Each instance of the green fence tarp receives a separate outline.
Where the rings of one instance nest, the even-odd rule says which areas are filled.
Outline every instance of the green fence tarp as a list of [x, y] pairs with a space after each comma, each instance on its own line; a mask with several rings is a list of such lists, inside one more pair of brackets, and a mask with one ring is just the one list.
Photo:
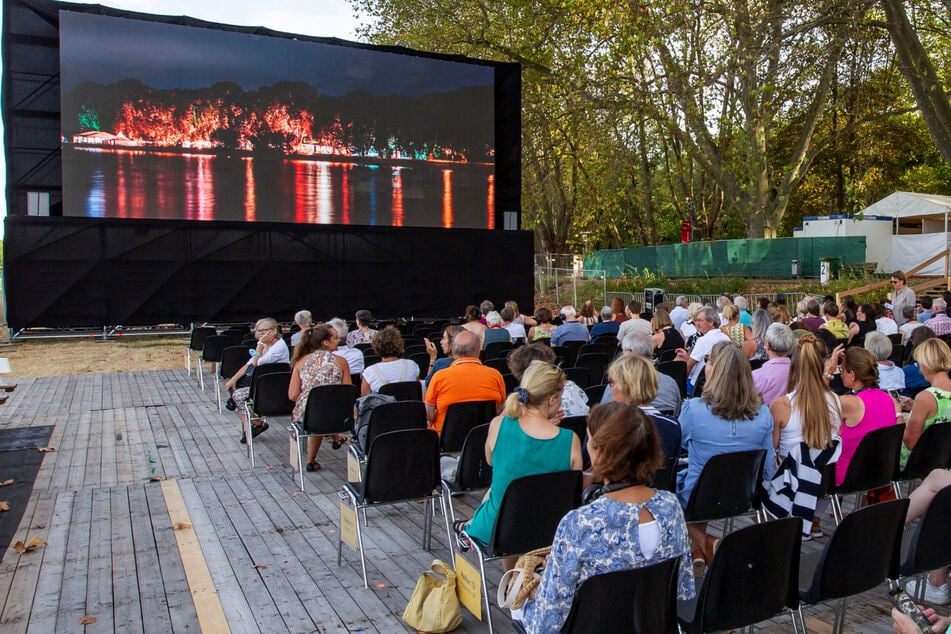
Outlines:
[[820, 273], [820, 258], [833, 257], [843, 264], [860, 264], [866, 261], [866, 238], [862, 236], [841, 237], [789, 238], [728, 240], [709, 242], [699, 242], [651, 247], [596, 251], [585, 258], [584, 269], [605, 270], [607, 277], [619, 277], [626, 273], [631, 274], [645, 269], [671, 277], [696, 277], [730, 275], [777, 278], [793, 277], [791, 264], [794, 259], [800, 262], [803, 276], [817, 277]]

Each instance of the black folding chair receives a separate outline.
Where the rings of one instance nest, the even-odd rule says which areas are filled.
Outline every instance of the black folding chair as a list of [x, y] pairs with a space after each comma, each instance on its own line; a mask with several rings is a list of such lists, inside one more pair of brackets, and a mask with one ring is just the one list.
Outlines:
[[806, 628], [801, 604], [816, 604], [825, 600], [841, 599], [836, 608], [833, 633], [844, 630], [847, 597], [863, 593], [876, 587], [888, 578], [893, 579], [898, 577], [902, 529], [910, 500], [902, 499], [878, 503], [852, 512], [840, 522], [824, 550], [803, 556], [800, 563], [799, 590], [800, 603], [798, 610], [801, 625]]
[[[234, 375], [249, 359], [249, 349], [244, 346], [229, 346], [222, 351], [221, 360], [219, 364], [216, 382], [217, 386], [219, 378], [226, 382], [231, 379]], [[222, 412], [220, 388], [217, 397], [218, 412]]]
[[573, 382], [583, 390], [589, 386], [591, 382], [591, 376], [589, 368], [579, 367], [568, 367], [563, 369], [567, 379]]
[[587, 416], [573, 416], [563, 418], [559, 424], [560, 427], [572, 430], [578, 438], [583, 447], [587, 436]]
[[494, 632], [491, 615], [491, 606], [485, 567], [487, 561], [519, 555], [540, 547], [551, 545], [558, 524], [565, 514], [580, 504], [582, 476], [581, 471], [571, 470], [532, 475], [514, 479], [504, 493], [489, 542], [483, 543], [463, 531], [478, 559], [481, 577], [486, 619], [490, 632]]
[[201, 352], [196, 366], [200, 389], [204, 392], [203, 370], [202, 366], [204, 361], [212, 364], [212, 368], [215, 379], [216, 391], [218, 386], [218, 379], [217, 364], [221, 362], [223, 351], [231, 345], [231, 336], [214, 335], [204, 338]]
[[709, 521], [725, 519], [723, 535], [731, 531], [734, 517], [753, 511], [760, 516], [760, 490], [766, 454], [765, 450], [759, 449], [719, 454], [711, 457], [704, 466], [692, 491], [685, 510], [685, 518], [687, 522]]
[[427, 429], [427, 422], [425, 404], [420, 401], [398, 401], [391, 403], [384, 403], [376, 406], [371, 413], [367, 428], [367, 434], [364, 446], [359, 439], [355, 438], [349, 445], [348, 450], [361, 466], [361, 474], [364, 469], [369, 450], [375, 438], [387, 432], [411, 429]]
[[295, 422], [288, 428], [292, 439], [296, 442], [301, 491], [304, 491], [304, 459], [301, 443], [306, 438], [348, 434], [352, 433], [354, 404], [359, 392], [355, 385], [338, 384], [317, 386], [312, 388], [308, 396], [303, 421]]
[[925, 478], [933, 469], [946, 469], [951, 467], [951, 424], [935, 423], [924, 430], [915, 446], [911, 451], [905, 468], [899, 472], [896, 478], [899, 482]]
[[923, 581], [926, 574], [934, 570], [951, 565], [951, 541], [947, 536], [948, 528], [951, 524], [951, 485], [937, 492], [920, 520], [905, 529], [902, 542], [902, 555], [899, 570], [901, 577], [916, 577], [915, 594], [916, 602], [924, 602], [925, 585]]
[[656, 370], [674, 379], [680, 388], [682, 398], [686, 398], [687, 394], [687, 364], [683, 361], [668, 361], [656, 364]]
[[506, 393], [507, 394], [511, 393], [519, 384], [519, 380], [511, 373], [502, 373], [502, 376], [505, 387]]
[[484, 360], [487, 360], [501, 358], [505, 358], [513, 348], [513, 344], [508, 341], [495, 341], [488, 344], [483, 351]]
[[440, 436], [440, 451], [444, 454], [456, 453], [462, 450], [463, 444], [473, 428], [490, 422], [495, 415], [496, 405], [494, 401], [474, 401], [454, 403], [447, 410]]
[[[431, 541], [433, 513], [429, 507], [438, 500], [444, 520], [447, 539], [451, 545], [453, 538], [449, 523], [449, 518], [441, 492], [439, 473], [438, 434], [432, 429], [413, 429], [389, 432], [376, 437], [373, 441], [369, 452], [364, 476], [361, 482], [346, 482], [339, 494], [341, 501], [351, 505], [355, 513], [363, 511], [364, 521], [366, 508], [409, 502], [424, 501], [423, 512], [423, 535], [422, 544], [425, 550], [431, 550]], [[368, 588], [363, 532], [360, 521], [355, 521], [364, 587]], [[342, 560], [342, 534], [338, 533], [338, 567]]]
[[485, 456], [485, 445], [488, 434], [489, 425], [485, 424], [474, 428], [470, 431], [464, 442], [456, 464], [455, 474], [452, 479], [441, 478], [442, 487], [451, 517], [451, 522], [455, 522], [454, 510], [451, 501], [452, 496], [474, 491], [484, 491], [491, 485], [492, 467], [488, 463]]
[[388, 383], [381, 386], [378, 393], [392, 396], [399, 401], [422, 401], [422, 390], [421, 383], [417, 380], [412, 381], [404, 381]]
[[186, 349], [186, 366], [187, 374], [191, 375], [191, 358], [192, 352], [198, 353], [202, 352], [204, 340], [209, 337], [218, 335], [216, 329], [212, 327], [194, 327], [190, 334], [190, 341]]
[[713, 631], [737, 630], [771, 618], [786, 608], [797, 610], [799, 602], [798, 589], [802, 522], [799, 518], [791, 517], [748, 526], [725, 536], [711, 563], [694, 599], [678, 603], [678, 615], [684, 631], [689, 634]]
[[562, 634], [581, 634], [591, 632], [609, 632], [613, 634], [660, 633], [677, 633], [677, 596], [679, 558], [674, 557], [646, 567], [595, 575], [585, 580], [577, 590], [565, 623], [561, 630]]
[[488, 359], [482, 364], [497, 370], [502, 374], [509, 373], [510, 371], [508, 367], [508, 361], [506, 357], [496, 358]]
[[895, 480], [898, 470], [900, 451], [905, 424], [897, 424], [888, 426], [871, 431], [862, 438], [850, 461], [842, 484], [834, 486], [830, 492], [834, 517], [837, 524], [841, 523], [843, 515], [841, 508], [841, 496], [855, 494], [857, 498], [866, 491], [890, 485], [894, 488], [896, 496], [900, 496], [900, 488]]
[[592, 385], [584, 389], [587, 398], [588, 406], [593, 407], [601, 402], [605, 391], [608, 386], [607, 382], [597, 385]]
[[585, 388], [591, 385], [604, 383], [605, 377], [605, 373], [607, 366], [607, 353], [579, 353], [574, 365], [576, 367], [588, 368], [589, 372], [588, 385], [581, 387]]
[[[266, 364], [255, 369], [252, 379], [250, 398], [246, 404], [247, 424], [246, 435], [249, 458], [254, 467], [254, 453], [253, 449], [254, 439], [252, 419], [257, 417], [265, 420], [270, 416], [290, 416], [296, 403], [287, 397], [292, 373], [286, 369], [287, 364]], [[272, 366], [285, 366], [283, 371], [275, 371]], [[268, 368], [264, 373], [259, 371], [263, 368]]]
[[428, 375], [430, 367], [430, 357], [428, 352], [417, 353], [408, 355], [407, 358], [417, 364], [419, 371], [419, 377], [423, 378]]

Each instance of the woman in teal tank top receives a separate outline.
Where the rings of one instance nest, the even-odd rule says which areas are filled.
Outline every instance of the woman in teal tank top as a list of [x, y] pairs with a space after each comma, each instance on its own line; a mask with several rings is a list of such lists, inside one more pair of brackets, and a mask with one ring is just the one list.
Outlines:
[[[914, 349], [913, 356], [923, 377], [932, 386], [918, 393], [914, 399], [903, 437], [900, 466], [904, 470], [912, 449], [916, 446], [924, 430], [934, 424], [951, 421], [951, 379], [948, 374], [951, 369], [951, 349], [942, 339], [934, 338], [926, 340]], [[903, 399], [903, 409], [910, 400]]]
[[[506, 400], [503, 414], [491, 422], [486, 443], [486, 458], [493, 468], [491, 487], [488, 496], [476, 510], [466, 529], [470, 536], [487, 543], [490, 539], [502, 498], [508, 486], [514, 479], [530, 475], [573, 469], [580, 470], [582, 466], [581, 447], [577, 437], [571, 430], [554, 425], [551, 421], [560, 411], [562, 390], [566, 379], [563, 372], [558, 368], [542, 361], [533, 361], [524, 373], [521, 383]], [[506, 570], [514, 564], [514, 558], [511, 563], [506, 562]]]

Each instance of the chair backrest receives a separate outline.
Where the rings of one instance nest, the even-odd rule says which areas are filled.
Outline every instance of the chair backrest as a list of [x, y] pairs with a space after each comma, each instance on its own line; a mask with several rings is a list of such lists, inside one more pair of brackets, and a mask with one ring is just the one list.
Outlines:
[[951, 540], [947, 538], [948, 529], [951, 524], [951, 486], [947, 486], [939, 491], [932, 499], [924, 514], [918, 523], [905, 531], [910, 532], [907, 551], [901, 563], [900, 571], [903, 576], [934, 570], [951, 564]]
[[655, 473], [651, 484], [654, 488], [666, 490], [676, 494], [676, 474], [678, 458], [665, 458], [663, 464]]
[[600, 403], [603, 397], [605, 391], [608, 385], [606, 382], [598, 385], [591, 385], [584, 390], [588, 400], [588, 405], [592, 407]]
[[488, 367], [495, 369], [502, 374], [509, 373], [510, 371], [508, 367], [508, 361], [506, 357], [499, 357], [497, 358], [488, 359], [482, 364]]
[[424, 344], [414, 344], [412, 345], [405, 345], [403, 355], [404, 358], [409, 358], [411, 355], [421, 353], [428, 353]]
[[591, 383], [591, 373], [589, 369], [584, 367], [568, 367], [563, 369], [567, 379], [570, 380], [580, 387], [582, 390], [588, 387]]
[[369, 352], [365, 351], [364, 354], [364, 367], [367, 368], [373, 365], [382, 361], [382, 357], [374, 353], [370, 350]]
[[270, 372], [259, 377], [255, 371], [256, 386], [254, 394], [253, 411], [257, 414], [263, 416], [276, 416], [291, 415], [295, 402], [288, 398], [288, 390], [292, 373], [286, 372]]
[[392, 396], [399, 401], [422, 401], [422, 392], [421, 383], [417, 380], [412, 381], [404, 381], [388, 383], [381, 386], [379, 390], [379, 394], [384, 394]]
[[680, 389], [682, 398], [686, 397], [687, 385], [687, 364], [683, 361], [669, 361], [656, 364], [657, 371], [673, 378], [677, 383]]
[[579, 353], [574, 365], [577, 367], [589, 368], [589, 385], [594, 384], [600, 384], [604, 382], [605, 373], [607, 365], [607, 353]]
[[302, 423], [304, 433], [312, 434], [340, 434], [351, 433], [353, 426], [354, 404], [358, 394], [358, 388], [354, 385], [333, 384], [313, 387], [309, 393]]
[[693, 489], [685, 511], [686, 521], [713, 520], [736, 516], [747, 512], [759, 505], [759, 491], [766, 454], [764, 449], [719, 454], [711, 457], [706, 463]]
[[563, 367], [571, 367], [573, 366], [581, 348], [589, 342], [578, 340], [580, 341], [566, 341], [562, 343], [561, 347], [564, 351], [566, 355]]
[[219, 374], [222, 378], [229, 379], [250, 359], [248, 347], [238, 345], [236, 346], [228, 346], [222, 352], [221, 359], [219, 365]]
[[371, 413], [368, 425], [365, 449], [371, 447], [376, 437], [389, 432], [410, 429], [427, 429], [427, 423], [425, 405], [422, 401], [399, 401], [391, 403], [384, 403], [376, 406]]
[[593, 342], [583, 345], [579, 350], [579, 356], [584, 354], [593, 353], [603, 353], [607, 357], [609, 350], [608, 346], [602, 343], [597, 343]]
[[290, 373], [291, 369], [288, 363], [273, 363], [261, 365], [255, 367], [252, 374], [249, 392], [249, 399], [254, 400], [256, 393], [258, 382], [265, 376], [272, 373]]
[[587, 416], [572, 416], [570, 417], [565, 417], [560, 421], [559, 426], [563, 428], [570, 429], [578, 436], [579, 441], [583, 447], [587, 433]]
[[902, 344], [903, 337], [903, 333], [895, 333], [887, 335], [889, 339], [893, 346]]
[[494, 400], [453, 403], [449, 406], [447, 410], [440, 436], [440, 448], [443, 453], [451, 453], [460, 451], [463, 445], [472, 429], [490, 422], [495, 415], [496, 407]]
[[519, 380], [512, 374], [508, 372], [502, 373], [503, 382], [505, 386], [506, 394], [511, 393], [519, 384]]
[[951, 467], [951, 424], [941, 423], [932, 423], [922, 434], [910, 454], [905, 468], [899, 475], [899, 480], [908, 480], [926, 477], [932, 470], [937, 468], [946, 469]]
[[794, 516], [744, 527], [724, 536], [699, 589], [695, 614], [698, 621], [695, 631], [737, 630], [772, 617], [787, 607], [795, 609], [798, 605], [799, 573], [802, 521]]
[[513, 349], [513, 344], [508, 341], [494, 341], [486, 345], [483, 353], [486, 360], [490, 359], [503, 358]]
[[202, 348], [201, 357], [204, 361], [208, 362], [217, 363], [221, 361], [223, 351], [228, 347], [231, 346], [232, 340], [230, 336], [213, 335], [205, 338]]
[[900, 367], [902, 366], [905, 355], [904, 354], [905, 345], [901, 343], [893, 343], [892, 353], [889, 356], [888, 360], [893, 362], [896, 365]]
[[439, 468], [438, 435], [433, 429], [404, 429], [381, 434], [373, 439], [367, 458], [362, 499], [369, 502], [387, 502], [417, 499], [431, 495], [439, 485]]
[[852, 512], [846, 516], [836, 529], [821, 555], [808, 588], [801, 596], [809, 603], [845, 597], [861, 593], [876, 587], [886, 579], [897, 577], [902, 530], [909, 500], [905, 498], [871, 505]]
[[582, 471], [570, 470], [525, 476], [512, 481], [503, 496], [488, 547], [488, 554], [494, 557], [520, 554], [552, 543], [558, 523], [567, 512], [579, 506], [581, 498]]
[[904, 423], [888, 426], [871, 431], [862, 438], [848, 465], [842, 484], [836, 486], [835, 491], [840, 494], [877, 488], [890, 484], [897, 477], [902, 438], [905, 427]]
[[419, 369], [419, 377], [423, 378], [428, 375], [430, 367], [430, 359], [429, 354], [425, 352], [409, 354], [408, 359], [416, 363]]
[[675, 557], [646, 567], [595, 575], [585, 580], [577, 590], [569, 613], [561, 632], [567, 634], [594, 632], [609, 632], [613, 634], [677, 632], [677, 591], [679, 558]]
[[707, 378], [706, 371], [701, 371], [698, 376], [695, 384], [693, 392], [691, 396], [695, 398], [701, 397], [704, 389]]
[[203, 344], [205, 339], [211, 336], [216, 336], [217, 332], [215, 328], [211, 327], [196, 327], [191, 331], [189, 347], [192, 350], [200, 352], [203, 348]]
[[485, 445], [488, 435], [489, 425], [485, 424], [473, 428], [469, 433], [464, 442], [460, 453], [456, 471], [455, 488], [460, 491], [480, 489], [486, 489], [491, 485], [492, 467], [486, 460], [485, 453]]

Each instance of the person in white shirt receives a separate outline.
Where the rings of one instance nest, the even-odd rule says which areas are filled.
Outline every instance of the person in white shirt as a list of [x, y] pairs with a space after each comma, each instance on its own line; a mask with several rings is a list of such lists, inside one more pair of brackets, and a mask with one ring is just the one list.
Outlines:
[[689, 304], [688, 299], [684, 296], [678, 296], [675, 301], [675, 305], [670, 314], [670, 318], [674, 326], [674, 328], [680, 331], [681, 327], [688, 318], [688, 313], [687, 308]]
[[519, 339], [525, 340], [527, 337], [524, 325], [515, 322], [515, 312], [511, 307], [505, 306], [500, 312], [502, 327], [503, 328], [508, 331], [512, 340]]
[[654, 333], [649, 321], [640, 317], [642, 306], [640, 302], [636, 300], [631, 300], [627, 306], [625, 311], [629, 318], [628, 320], [621, 323], [617, 336], [619, 346], [629, 332], [641, 332], [649, 336]]
[[[350, 348], [344, 345], [339, 347], [333, 351], [333, 354], [344, 359], [348, 364], [351, 375], [358, 375], [362, 373], [364, 369], [364, 353], [358, 348]], [[344, 342], [348, 333], [348, 329], [345, 321], [339, 317], [335, 317], [326, 322], [336, 330], [338, 338]]]
[[722, 332], [719, 327], [720, 322], [718, 313], [713, 307], [707, 306], [700, 310], [694, 318], [694, 322], [697, 330], [701, 335], [690, 352], [684, 349], [678, 349], [676, 359], [687, 363], [688, 377], [688, 393], [692, 394], [694, 386], [704, 368], [707, 356], [716, 344], [722, 341], [731, 342], [729, 336]]

